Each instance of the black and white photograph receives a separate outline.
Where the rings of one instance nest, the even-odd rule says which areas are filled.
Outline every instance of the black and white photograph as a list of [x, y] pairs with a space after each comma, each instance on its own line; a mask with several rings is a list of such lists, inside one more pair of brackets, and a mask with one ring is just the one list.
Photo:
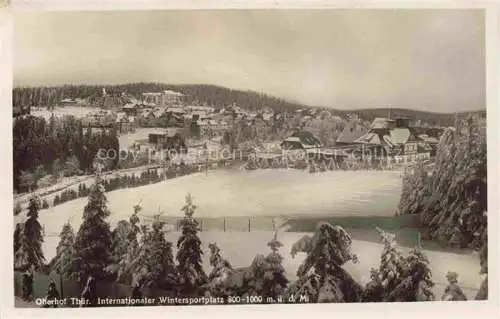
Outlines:
[[41, 11], [12, 12], [12, 191], [13, 223], [3, 227], [13, 239], [13, 278], [15, 308], [169, 307], [238, 306], [341, 303], [481, 302], [488, 301], [488, 210], [487, 119], [486, 11], [482, 9], [302, 9]]

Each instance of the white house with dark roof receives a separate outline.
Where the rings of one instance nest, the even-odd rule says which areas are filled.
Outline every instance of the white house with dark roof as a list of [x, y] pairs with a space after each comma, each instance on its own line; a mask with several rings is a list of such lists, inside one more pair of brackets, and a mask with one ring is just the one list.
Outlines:
[[168, 105], [174, 105], [182, 103], [184, 100], [185, 95], [179, 92], [174, 91], [170, 90], [166, 90], [162, 92], [161, 99], [161, 104], [165, 106]]
[[398, 118], [394, 120], [385, 118], [376, 118], [373, 122], [369, 131], [365, 134], [354, 141], [354, 144], [361, 144], [371, 148], [382, 150], [387, 154], [400, 155], [414, 155], [421, 153], [429, 152], [429, 148], [425, 141], [418, 137], [409, 125], [410, 121], [406, 118]]

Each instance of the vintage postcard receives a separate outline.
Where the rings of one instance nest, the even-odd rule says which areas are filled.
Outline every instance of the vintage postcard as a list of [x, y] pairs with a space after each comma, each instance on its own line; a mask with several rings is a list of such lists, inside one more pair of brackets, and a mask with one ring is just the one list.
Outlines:
[[498, 283], [489, 281], [495, 268], [488, 267], [488, 179], [487, 143], [491, 123], [488, 105], [486, 9], [482, 8], [440, 9], [338, 8], [167, 10], [49, 11], [12, 11], [12, 147], [13, 223], [4, 227], [13, 241], [13, 291], [15, 308], [55, 308], [205, 306], [261, 306], [324, 303], [410, 303], [422, 305], [430, 301], [488, 303]]

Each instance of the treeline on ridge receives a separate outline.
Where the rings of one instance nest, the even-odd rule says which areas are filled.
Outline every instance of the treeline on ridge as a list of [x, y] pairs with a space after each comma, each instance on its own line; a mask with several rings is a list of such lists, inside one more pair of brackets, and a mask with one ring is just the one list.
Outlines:
[[[158, 92], [166, 90], [171, 90], [183, 93], [186, 97], [186, 103], [206, 104], [218, 108], [225, 107], [234, 103], [244, 109], [255, 111], [264, 107], [268, 107], [276, 111], [292, 111], [312, 107], [300, 103], [296, 103], [259, 92], [231, 89], [214, 85], [198, 84], [175, 85], [171, 84], [142, 82], [114, 85], [68, 85], [53, 87], [17, 87], [13, 89], [13, 105], [15, 110], [25, 109], [34, 106], [51, 107], [56, 105], [64, 98], [74, 99], [79, 98], [88, 99], [88, 103], [92, 106], [107, 107], [120, 106], [128, 102], [121, 97], [123, 92], [139, 100], [142, 100], [142, 93], [149, 92]], [[397, 108], [390, 109], [386, 108], [360, 109], [352, 111], [328, 108], [332, 115], [345, 116], [350, 113], [355, 114], [365, 120], [372, 121], [375, 117], [402, 116], [420, 120], [430, 125], [453, 126], [455, 122], [455, 114], [437, 113]], [[456, 114], [460, 119], [472, 112], [464, 112]], [[485, 117], [486, 111], [473, 112]], [[103, 87], [106, 91], [107, 97], [103, 99], [102, 94]]]

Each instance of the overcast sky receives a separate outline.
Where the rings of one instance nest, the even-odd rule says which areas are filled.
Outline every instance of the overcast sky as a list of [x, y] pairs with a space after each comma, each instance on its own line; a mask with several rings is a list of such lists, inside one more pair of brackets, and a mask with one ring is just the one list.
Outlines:
[[21, 13], [16, 14], [14, 26], [14, 85], [53, 85], [71, 83], [110, 84], [143, 81], [159, 81], [169, 83], [200, 83], [220, 85], [232, 88], [255, 90], [311, 105], [347, 109], [389, 106], [445, 112], [485, 108], [485, 78], [484, 13], [480, 10], [354, 10], [228, 11], [145, 11]]

